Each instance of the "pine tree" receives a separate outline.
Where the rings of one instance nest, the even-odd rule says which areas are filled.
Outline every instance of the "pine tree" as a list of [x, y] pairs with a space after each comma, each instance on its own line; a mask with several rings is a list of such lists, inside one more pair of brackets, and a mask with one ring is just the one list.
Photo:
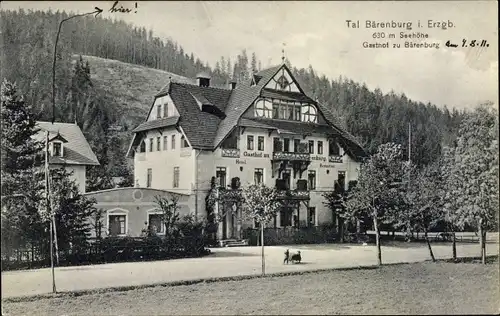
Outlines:
[[1, 112], [2, 118], [1, 141], [2, 215], [2, 255], [6, 249], [6, 255], [9, 259], [13, 247], [21, 247], [26, 246], [35, 239], [39, 232], [37, 224], [39, 218], [38, 209], [38, 203], [41, 197], [40, 192], [43, 187], [43, 175], [38, 171], [42, 162], [41, 157], [43, 143], [36, 140], [37, 129], [35, 118], [31, 111], [31, 107], [25, 103], [22, 97], [17, 94], [16, 85], [4, 80], [1, 90]]
[[85, 249], [91, 229], [91, 225], [88, 219], [93, 215], [96, 210], [93, 206], [95, 201], [87, 199], [79, 190], [75, 181], [71, 179], [71, 173], [64, 168], [51, 170], [51, 193], [56, 222], [58, 243], [59, 250], [63, 251], [71, 249], [74, 253]]

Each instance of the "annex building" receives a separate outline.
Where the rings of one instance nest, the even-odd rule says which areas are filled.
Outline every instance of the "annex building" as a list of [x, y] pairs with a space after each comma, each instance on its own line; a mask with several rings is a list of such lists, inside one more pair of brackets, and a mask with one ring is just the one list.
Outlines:
[[[353, 136], [342, 130], [335, 123], [336, 119], [323, 105], [306, 95], [286, 65], [282, 64], [256, 73], [248, 80], [238, 84], [232, 83], [225, 89], [212, 87], [209, 76], [203, 74], [197, 75], [197, 84], [189, 84], [170, 81], [156, 96], [145, 121], [136, 128], [127, 155], [134, 160], [135, 187], [169, 191], [191, 196], [193, 208], [191, 212], [198, 216], [206, 216], [205, 198], [209, 191], [212, 177], [216, 177], [221, 187], [232, 189], [239, 183], [243, 186], [260, 182], [283, 191], [283, 207], [274, 221], [275, 228], [314, 226], [333, 221], [332, 211], [324, 204], [323, 192], [334, 190], [335, 184], [347, 188], [348, 182], [357, 179], [359, 163], [366, 154]], [[255, 223], [241, 222], [237, 212], [222, 212], [224, 218], [219, 226], [218, 239], [240, 238], [242, 228], [252, 227]]]

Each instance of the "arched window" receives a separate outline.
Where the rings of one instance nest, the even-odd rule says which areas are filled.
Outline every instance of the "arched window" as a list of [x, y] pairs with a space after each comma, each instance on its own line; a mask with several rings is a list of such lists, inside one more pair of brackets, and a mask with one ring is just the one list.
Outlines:
[[317, 123], [318, 121], [318, 115], [317, 111], [315, 107], [311, 105], [304, 105], [302, 108], [302, 121], [306, 122]]
[[255, 116], [258, 117], [272, 118], [272, 104], [268, 101], [264, 99], [258, 99], [255, 103]]

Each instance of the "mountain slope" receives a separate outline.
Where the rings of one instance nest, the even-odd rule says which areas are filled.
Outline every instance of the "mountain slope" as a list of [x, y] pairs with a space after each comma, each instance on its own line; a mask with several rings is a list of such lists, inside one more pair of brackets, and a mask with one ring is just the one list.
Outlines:
[[117, 124], [128, 127], [127, 129], [131, 129], [144, 120], [151, 105], [154, 100], [154, 96], [168, 82], [169, 78], [177, 82], [188, 83], [194, 83], [194, 80], [165, 71], [103, 58], [91, 56], [82, 56], [83, 60], [89, 62], [91, 73], [91, 79], [97, 91], [101, 92], [101, 97], [115, 110], [114, 114]]

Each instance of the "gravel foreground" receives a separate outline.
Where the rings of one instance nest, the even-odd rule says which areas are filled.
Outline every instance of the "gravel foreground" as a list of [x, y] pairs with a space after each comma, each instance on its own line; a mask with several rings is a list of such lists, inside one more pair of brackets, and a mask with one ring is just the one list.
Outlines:
[[466, 263], [459, 264], [442, 262], [436, 263], [427, 262], [413, 264], [386, 266], [378, 269], [366, 270], [331, 271], [292, 276], [209, 283], [170, 287], [159, 287], [127, 291], [85, 295], [74, 297], [68, 296], [53, 298], [44, 298], [28, 302], [2, 302], [2, 315], [186, 315], [279, 314], [499, 314], [499, 279], [498, 262], [486, 265]]

